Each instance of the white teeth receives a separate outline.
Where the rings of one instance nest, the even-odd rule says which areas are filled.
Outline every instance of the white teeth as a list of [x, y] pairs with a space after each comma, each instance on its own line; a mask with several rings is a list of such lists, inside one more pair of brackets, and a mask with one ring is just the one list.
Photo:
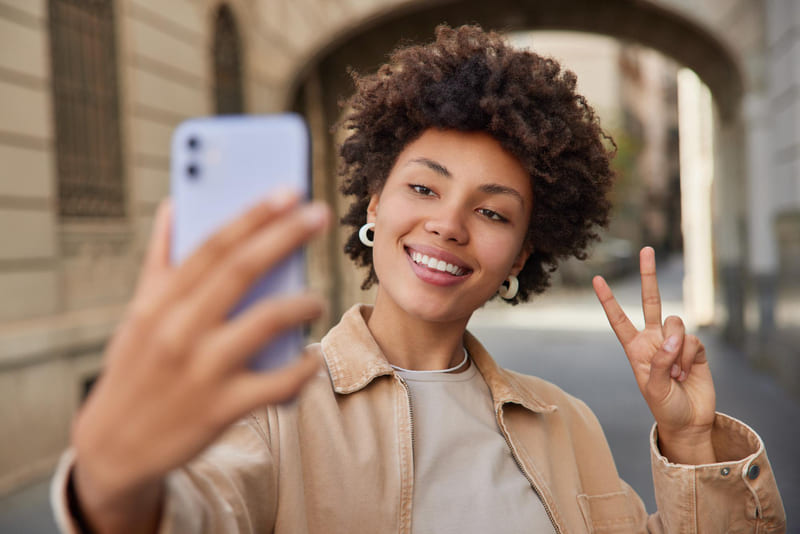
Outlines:
[[458, 276], [462, 275], [464, 271], [461, 267], [451, 264], [439, 259], [422, 254], [418, 252], [412, 252], [411, 256], [413, 261], [418, 264], [427, 266], [428, 268], [437, 270], [442, 272], [446, 272]]

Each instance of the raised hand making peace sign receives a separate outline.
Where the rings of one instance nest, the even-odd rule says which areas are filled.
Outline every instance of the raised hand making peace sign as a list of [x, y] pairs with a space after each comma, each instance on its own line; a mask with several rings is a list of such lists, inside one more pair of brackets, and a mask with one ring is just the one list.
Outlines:
[[683, 321], [677, 316], [669, 316], [662, 322], [661, 302], [656, 273], [654, 250], [646, 246], [640, 253], [642, 303], [645, 325], [643, 330], [637, 330], [617, 301], [605, 280], [601, 276], [594, 277], [593, 286], [610, 323], [628, 358], [638, 385], [656, 421], [661, 452], [672, 462], [687, 464], [711, 463], [716, 460], [711, 442], [711, 431], [715, 418], [715, 389], [703, 345], [695, 335], [686, 334]]

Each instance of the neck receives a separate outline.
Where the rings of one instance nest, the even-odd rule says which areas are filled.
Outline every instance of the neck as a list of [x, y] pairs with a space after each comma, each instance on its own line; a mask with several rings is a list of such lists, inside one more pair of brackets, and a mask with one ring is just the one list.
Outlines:
[[374, 308], [367, 322], [370, 331], [390, 364], [409, 370], [439, 370], [451, 368], [462, 362], [464, 356], [463, 337], [470, 316], [443, 322], [430, 321], [409, 314], [399, 308], [389, 299], [383, 298], [379, 287]]

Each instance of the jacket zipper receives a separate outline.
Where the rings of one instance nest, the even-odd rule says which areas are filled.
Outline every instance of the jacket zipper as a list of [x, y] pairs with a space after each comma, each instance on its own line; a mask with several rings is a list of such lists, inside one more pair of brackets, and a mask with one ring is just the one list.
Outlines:
[[[413, 415], [413, 406], [411, 402], [411, 396], [409, 387], [403, 378], [395, 374], [396, 379], [398, 380], [405, 390], [408, 410], [411, 444], [412, 481], [413, 479], [413, 472], [414, 470], [413, 465], [414, 459], [415, 437]], [[411, 532], [411, 520], [409, 517], [409, 523], [406, 527], [405, 532]], [[413, 491], [411, 497], [412, 501], [412, 509], [413, 507]]]
[[547, 515], [557, 534], [561, 534], [561, 530], [554, 518], [551, 510], [548, 504], [543, 497], [541, 491], [533, 479], [527, 471], [518, 457], [517, 453], [501, 423], [500, 407], [498, 407], [495, 413], [503, 436], [514, 460], [520, 470], [526, 478], [537, 496], [540, 500]]
[[412, 459], [415, 440], [414, 432], [413, 417], [413, 407], [411, 401], [411, 397], [410, 390], [405, 380], [401, 377], [396, 375], [397, 378], [404, 388], [406, 393], [407, 402], [409, 418], [409, 422], [411, 431], [412, 453]]

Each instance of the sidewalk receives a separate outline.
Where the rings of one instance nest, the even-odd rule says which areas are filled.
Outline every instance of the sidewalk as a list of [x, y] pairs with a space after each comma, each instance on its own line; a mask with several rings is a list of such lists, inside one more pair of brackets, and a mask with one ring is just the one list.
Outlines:
[[0, 500], [0, 533], [7, 534], [49, 534], [58, 532], [55, 525], [49, 505], [48, 493], [49, 489], [49, 480], [44, 480], [26, 487]]

